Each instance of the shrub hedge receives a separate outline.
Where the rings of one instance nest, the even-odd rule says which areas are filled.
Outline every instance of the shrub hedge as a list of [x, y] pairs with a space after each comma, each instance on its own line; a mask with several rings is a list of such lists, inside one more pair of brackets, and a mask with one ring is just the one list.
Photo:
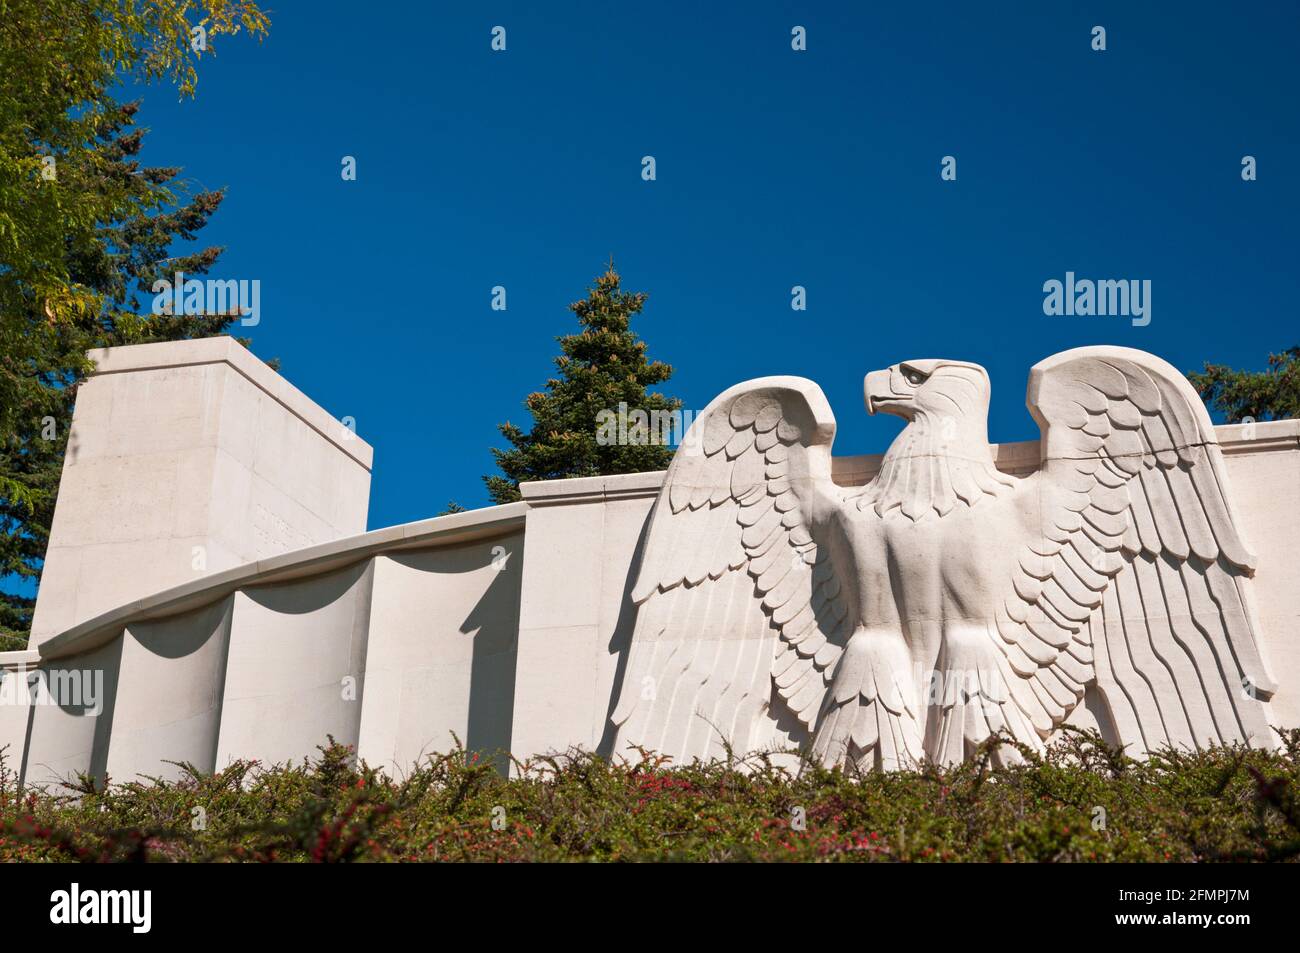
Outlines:
[[1284, 732], [1276, 752], [1224, 747], [1200, 753], [1165, 751], [1138, 762], [1091, 733], [1071, 732], [1047, 751], [1011, 768], [990, 768], [993, 739], [963, 765], [884, 774], [827, 770], [806, 762], [786, 767], [767, 754], [674, 766], [666, 758], [639, 750], [612, 762], [580, 750], [515, 764], [515, 777], [504, 777], [497, 761], [456, 749], [425, 759], [404, 777], [394, 779], [355, 760], [352, 750], [331, 740], [305, 763], [269, 766], [242, 760], [213, 775], [182, 764], [179, 780], [97, 784], [84, 777], [58, 791], [19, 791], [16, 775], [0, 753], [0, 861], [330, 861], [1286, 861], [1300, 857], [1300, 808], [1296, 795], [1300, 731]]

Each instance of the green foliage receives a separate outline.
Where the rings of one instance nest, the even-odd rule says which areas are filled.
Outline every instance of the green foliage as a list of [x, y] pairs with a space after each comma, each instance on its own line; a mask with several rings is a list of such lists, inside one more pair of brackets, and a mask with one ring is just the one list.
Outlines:
[[646, 389], [669, 379], [673, 369], [665, 363], [647, 360], [647, 345], [630, 329], [631, 319], [642, 312], [647, 295], [623, 291], [612, 262], [585, 299], [570, 305], [582, 330], [558, 339], [563, 354], [554, 360], [559, 375], [548, 380], [545, 391], [531, 393], [525, 402], [534, 422], [530, 433], [507, 421], [498, 428], [512, 448], [491, 450], [502, 474], [483, 477], [494, 503], [505, 503], [520, 499], [518, 484], [523, 481], [650, 471], [666, 468], [671, 457], [670, 434], [651, 429], [640, 442], [602, 443], [596, 438], [601, 411], [617, 413], [621, 403], [630, 410], [669, 412], [680, 410], [681, 402]]
[[1257, 421], [1300, 417], [1300, 345], [1269, 356], [1267, 370], [1259, 372], [1236, 370], [1223, 365], [1206, 363], [1204, 372], [1189, 372], [1187, 376], [1202, 398], [1212, 408], [1223, 413], [1228, 423], [1241, 423], [1245, 417]]
[[[245, 30], [258, 38], [266, 33], [268, 18], [249, 0], [0, 0], [0, 353], [7, 358], [0, 372], [0, 433], [7, 430], [14, 415], [30, 403], [36, 384], [26, 370], [28, 362], [42, 362], [50, 348], [60, 347], [63, 328], [95, 322], [108, 303], [105, 292], [76, 273], [75, 264], [86, 256], [95, 257], [104, 243], [104, 224], [133, 219], [165, 206], [173, 198], [163, 179], [129, 173], [102, 147], [105, 126], [119, 120], [121, 107], [107, 91], [122, 78], [171, 79], [184, 97], [193, 93], [197, 81], [196, 60], [213, 51], [215, 38]], [[205, 49], [195, 49], [191, 29], [206, 29]]]
[[644, 751], [613, 763], [582, 751], [515, 764], [517, 778], [503, 778], [491, 759], [456, 750], [427, 758], [399, 781], [354, 761], [351, 749], [330, 742], [310, 763], [269, 768], [241, 761], [212, 776], [185, 765], [180, 780], [117, 785], [82, 782], [65, 794], [18, 793], [13, 775], [0, 764], [0, 860], [301, 861], [771, 861], [1273, 861], [1300, 857], [1300, 803], [1296, 796], [1300, 732], [1292, 731], [1278, 753], [1227, 747], [1196, 754], [1165, 752], [1141, 763], [1108, 746], [1094, 733], [1076, 732], [1019, 767], [992, 770], [988, 760], [996, 738], [962, 766], [859, 776], [806, 763], [786, 769], [768, 754], [674, 767]]
[[[137, 103], [118, 103], [107, 91], [123, 78], [172, 80], [183, 96], [195, 92], [197, 59], [213, 50], [213, 39], [245, 30], [261, 38], [269, 23], [253, 1], [229, 0], [0, 0], [0, 580], [37, 579], [45, 552], [77, 386], [90, 368], [83, 352], [91, 348], [213, 335], [227, 329], [234, 315], [142, 315], [141, 299], [155, 279], [178, 272], [206, 274], [223, 249], [213, 247], [170, 258], [167, 251], [175, 240], [191, 241], [222, 202], [223, 192], [188, 193], [175, 168], [143, 167], [137, 159], [145, 130], [134, 127]], [[33, 600], [11, 592], [0, 593], [0, 651], [25, 646]], [[206, 49], [195, 50], [190, 29], [206, 29]]]

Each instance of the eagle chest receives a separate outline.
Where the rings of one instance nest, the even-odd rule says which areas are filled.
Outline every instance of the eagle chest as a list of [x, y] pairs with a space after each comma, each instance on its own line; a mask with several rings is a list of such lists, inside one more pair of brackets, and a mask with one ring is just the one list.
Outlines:
[[1010, 575], [1010, 563], [1021, 540], [1010, 494], [1001, 499], [985, 499], [973, 507], [960, 504], [941, 517], [933, 512], [915, 521], [896, 511], [874, 521], [884, 560], [876, 565], [890, 568], [877, 583], [890, 586], [900, 617], [930, 620], [992, 618], [994, 602]]

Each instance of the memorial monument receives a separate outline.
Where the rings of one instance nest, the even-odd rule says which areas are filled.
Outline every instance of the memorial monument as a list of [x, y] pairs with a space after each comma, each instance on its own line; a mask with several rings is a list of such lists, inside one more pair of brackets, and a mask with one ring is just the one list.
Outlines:
[[1207, 413], [1185, 378], [1165, 362], [1129, 348], [1101, 347], [1065, 351], [1031, 370], [1027, 403], [1043, 434], [1040, 470], [1020, 479], [996, 468], [986, 436], [990, 383], [983, 367], [955, 360], [912, 360], [866, 375], [866, 410], [897, 415], [907, 422], [867, 486], [843, 490], [830, 476], [835, 420], [818, 386], [799, 378], [769, 378], [743, 383], [719, 396], [697, 422], [699, 444], [678, 452], [656, 504], [633, 601], [639, 609], [622, 700], [614, 714], [619, 739], [687, 758], [715, 754], [722, 738], [747, 751], [763, 719], [792, 725], [789, 741], [811, 740], [814, 752], [827, 763], [892, 768], [922, 761], [959, 762], [996, 731], [1035, 749], [1096, 689], [1111, 734], [1131, 751], [1236, 743], [1271, 744], [1267, 703], [1276, 688], [1260, 657], [1257, 619], [1249, 589], [1256, 560], [1242, 539], [1221, 454]]
[[1272, 745], [1275, 727], [1300, 727], [1300, 575], [1290, 551], [1300, 532], [1300, 421], [1215, 427], [1184, 376], [1155, 356], [1120, 347], [1083, 348], [1049, 357], [1030, 370], [1027, 402], [1042, 441], [992, 446], [986, 426], [991, 381], [981, 366], [956, 360], [909, 360], [866, 374], [866, 411], [901, 416], [905, 425], [884, 456], [832, 457], [835, 420], [818, 386], [800, 377], [763, 378], [729, 388], [697, 418], [667, 472], [524, 483], [521, 502], [364, 532], [372, 452], [362, 440], [229, 338], [122, 347], [93, 354], [99, 369], [79, 394], [30, 647], [0, 656], [0, 744], [26, 785], [48, 784], [81, 772], [118, 781], [176, 773], [175, 761], [214, 771], [236, 758], [303, 759], [331, 734], [371, 764], [396, 772], [459, 738], [468, 748], [529, 756], [577, 746], [623, 757], [638, 745], [684, 760], [736, 751], [802, 749], [826, 763], [885, 769], [961, 759], [995, 731], [1014, 737], [999, 759], [1042, 748], [1065, 725], [1089, 726], [1138, 755], [1167, 746]]

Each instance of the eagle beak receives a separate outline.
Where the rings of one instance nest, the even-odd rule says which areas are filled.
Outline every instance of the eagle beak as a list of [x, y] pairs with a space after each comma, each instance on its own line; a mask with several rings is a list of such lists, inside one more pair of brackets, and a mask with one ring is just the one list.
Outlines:
[[907, 398], [894, 394], [890, 385], [891, 372], [889, 368], [870, 372], [866, 376], [864, 382], [864, 395], [867, 412], [873, 415], [878, 412], [903, 416], [901, 405], [907, 402]]

